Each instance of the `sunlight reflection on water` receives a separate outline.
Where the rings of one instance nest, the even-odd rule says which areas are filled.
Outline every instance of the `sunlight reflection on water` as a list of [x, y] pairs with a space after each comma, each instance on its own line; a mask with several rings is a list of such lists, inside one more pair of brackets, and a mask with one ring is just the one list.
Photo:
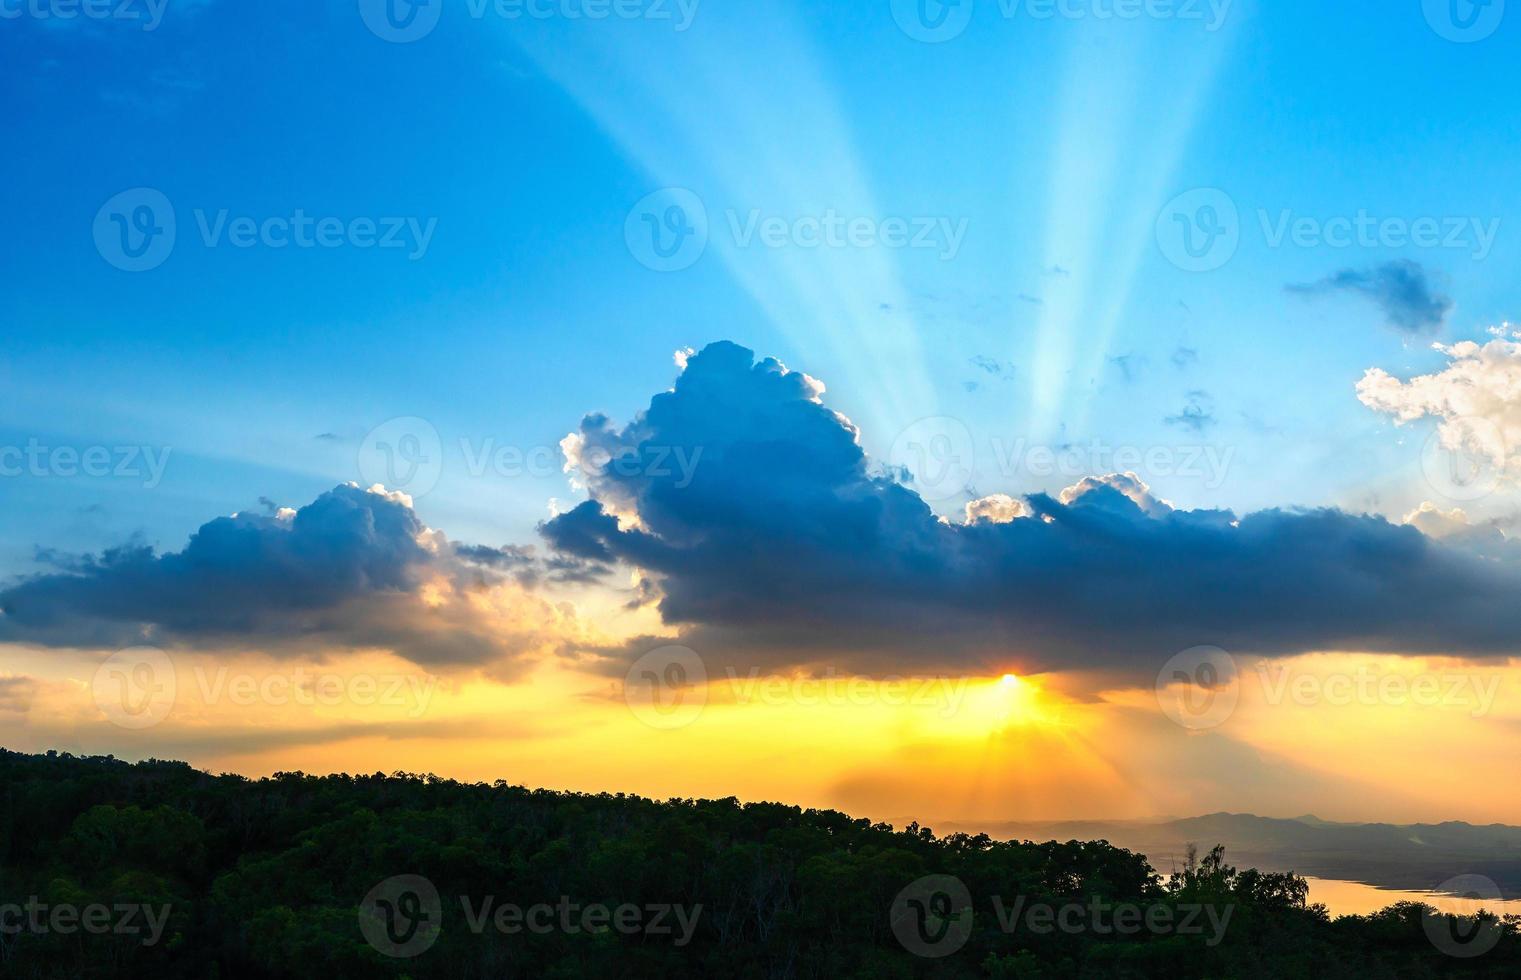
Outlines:
[[1305, 876], [1309, 886], [1308, 902], [1325, 904], [1333, 916], [1342, 915], [1365, 915], [1401, 901], [1420, 901], [1446, 912], [1470, 914], [1481, 907], [1497, 914], [1521, 914], [1521, 900], [1511, 899], [1497, 901], [1465, 899], [1419, 891], [1379, 888], [1359, 882], [1317, 878]]

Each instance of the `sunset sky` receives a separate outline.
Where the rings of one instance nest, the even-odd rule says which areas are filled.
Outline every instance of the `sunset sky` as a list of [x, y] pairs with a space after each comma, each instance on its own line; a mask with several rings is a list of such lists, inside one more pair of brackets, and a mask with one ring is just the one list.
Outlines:
[[1521, 799], [1521, 577], [1515, 449], [1521, 445], [1521, 205], [1514, 192], [1517, 19], [1455, 24], [1445, 4], [1402, 0], [1380, 13], [1304, 2], [1096, 3], [746, 4], [641, 0], [597, 18], [584, 2], [263, 4], [137, 0], [139, 18], [6, 16], [0, 50], [12, 80], [0, 243], [0, 747], [182, 759], [213, 771], [413, 771], [565, 789], [780, 800], [901, 822], [1139, 818], [1226, 810], [1344, 820], [1513, 822]]

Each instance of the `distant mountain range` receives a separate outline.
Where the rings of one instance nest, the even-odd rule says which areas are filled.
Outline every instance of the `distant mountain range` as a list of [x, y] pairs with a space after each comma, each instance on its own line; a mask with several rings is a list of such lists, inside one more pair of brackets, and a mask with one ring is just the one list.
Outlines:
[[1498, 824], [1476, 826], [1465, 822], [1407, 825], [1329, 822], [1310, 815], [1284, 819], [1221, 812], [1192, 818], [1161, 821], [1081, 821], [1046, 823], [940, 823], [936, 831], [982, 833], [1002, 839], [1034, 840], [1102, 840], [1146, 855], [1152, 865], [1164, 874], [1184, 862], [1188, 844], [1196, 844], [1202, 854], [1216, 844], [1225, 844], [1227, 861], [1238, 866], [1359, 882], [1386, 888], [1430, 890], [1458, 874], [1481, 874], [1493, 879], [1507, 897], [1521, 897], [1521, 827]]

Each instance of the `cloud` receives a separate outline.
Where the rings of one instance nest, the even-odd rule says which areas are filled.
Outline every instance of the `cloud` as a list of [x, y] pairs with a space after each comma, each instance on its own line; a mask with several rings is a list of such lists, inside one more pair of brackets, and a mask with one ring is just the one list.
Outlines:
[[1216, 419], [1213, 413], [1212, 400], [1208, 393], [1203, 391], [1190, 391], [1186, 397], [1186, 403], [1179, 414], [1163, 418], [1166, 424], [1189, 429], [1196, 433], [1201, 433], [1216, 424]]
[[1409, 260], [1397, 260], [1364, 270], [1345, 269], [1316, 283], [1289, 285], [1288, 290], [1310, 296], [1352, 291], [1377, 305], [1391, 326], [1410, 334], [1435, 333], [1442, 328], [1454, 304], [1452, 299], [1434, 289], [1427, 272], [1420, 264]]
[[1063, 505], [1070, 505], [1080, 501], [1086, 496], [1103, 488], [1115, 491], [1128, 500], [1149, 517], [1164, 518], [1174, 510], [1168, 502], [1154, 496], [1147, 485], [1133, 472], [1095, 477], [1085, 477], [1075, 485], [1064, 489], [1058, 498]]
[[1428, 417], [1436, 419], [1442, 446], [1455, 453], [1470, 453], [1514, 474], [1521, 437], [1521, 342], [1521, 336], [1507, 325], [1491, 331], [1497, 338], [1482, 345], [1469, 340], [1451, 345], [1433, 344], [1433, 349], [1448, 357], [1449, 363], [1440, 371], [1403, 381], [1378, 368], [1368, 369], [1356, 388], [1360, 402], [1375, 411], [1391, 415], [1396, 425], [1403, 425]]
[[283, 749], [320, 747], [360, 740], [380, 740], [397, 743], [418, 740], [446, 741], [499, 738], [519, 740], [545, 736], [545, 727], [522, 718], [505, 719], [479, 716], [465, 718], [414, 720], [391, 719], [381, 722], [344, 721], [315, 725], [289, 725], [249, 724], [236, 727], [218, 724], [162, 728], [146, 732], [130, 732], [105, 722], [89, 720], [62, 725], [53, 719], [33, 726], [30, 735], [41, 745], [58, 745], [68, 738], [112, 753], [205, 761], [225, 756], [255, 755]]
[[971, 501], [965, 505], [965, 519], [967, 523], [986, 521], [993, 523], [1008, 523], [1018, 519], [1031, 516], [1031, 511], [1024, 501], [1004, 494], [994, 494], [989, 496]]
[[[626, 606], [652, 605], [666, 629], [709, 658], [712, 669], [833, 664], [879, 673], [1020, 669], [1151, 670], [1179, 650], [1206, 643], [1264, 656], [1336, 649], [1497, 657], [1516, 654], [1521, 633], [1521, 546], [1455, 512], [1419, 511], [1403, 523], [1335, 510], [1185, 511], [1159, 498], [1134, 474], [1094, 475], [1055, 495], [987, 496], [968, 504], [963, 522], [945, 518], [865, 454], [857, 427], [827, 404], [821, 382], [726, 341], [683, 357], [677, 383], [626, 426], [592, 414], [564, 442], [568, 472], [590, 499], [541, 525], [549, 549], [457, 543], [423, 524], [404, 495], [345, 484], [297, 510], [275, 506], [209, 521], [178, 551], [160, 553], [137, 541], [95, 556], [43, 552], [52, 569], [0, 587], [0, 642], [109, 649], [136, 644], [291, 655], [381, 648], [425, 665], [486, 665], [503, 675], [538, 657], [596, 652], [610, 671], [670, 636], [613, 641], [592, 634], [571, 609], [536, 592], [558, 584], [601, 583], [617, 564], [637, 570]], [[1443, 347], [1468, 374], [1418, 386], [1371, 373], [1359, 395], [1412, 418], [1440, 408], [1480, 408], [1507, 419], [1521, 346], [1503, 337], [1490, 344]], [[1446, 405], [1476, 387], [1486, 391], [1477, 404]]]
[[1464, 547], [1479, 554], [1501, 559], [1505, 558], [1510, 548], [1510, 542], [1497, 524], [1492, 522], [1474, 524], [1461, 507], [1445, 511], [1428, 501], [1404, 517], [1404, 523], [1414, 526], [1428, 536], [1448, 544]]
[[1149, 360], [1143, 355], [1132, 353], [1126, 354], [1109, 357], [1108, 361], [1118, 367], [1124, 380], [1128, 384], [1134, 382]]
[[25, 714], [30, 708], [36, 693], [37, 684], [34, 679], [24, 676], [6, 675], [0, 677], [0, 714]]
[[[821, 383], [726, 341], [691, 356], [672, 390], [656, 396], [646, 411], [620, 430], [602, 416], [590, 416], [570, 439], [578, 448], [594, 444], [635, 464], [581, 474], [591, 499], [541, 526], [549, 545], [574, 558], [634, 565], [659, 588], [659, 615], [714, 666], [789, 666], [829, 663], [889, 673], [1019, 665], [1028, 670], [1120, 666], [1150, 670], [1178, 651], [1200, 644], [1269, 655], [1340, 649], [1481, 656], [1514, 654], [1521, 634], [1521, 560], [1510, 546], [1501, 561], [1438, 542], [1410, 526], [1336, 510], [1182, 511], [1157, 499], [1132, 475], [1084, 481], [1055, 499], [1040, 493], [1026, 498], [1027, 518], [1000, 502], [975, 504], [967, 524], [936, 516], [919, 496], [870, 464], [852, 422], [825, 405]], [[643, 465], [655, 448], [701, 449], [701, 463], [686, 486]], [[648, 636], [603, 652], [623, 658], [670, 641]]]
[[454, 546], [454, 554], [463, 561], [508, 574], [526, 588], [534, 588], [546, 581], [567, 584], [587, 584], [599, 582], [610, 573], [611, 569], [601, 563], [559, 554], [540, 557], [533, 546], [509, 545], [498, 547], [459, 544]]
[[497, 663], [553, 650], [564, 626], [564, 612], [522, 590], [476, 552], [464, 551], [421, 523], [405, 495], [344, 484], [300, 509], [219, 518], [200, 527], [182, 551], [159, 554], [146, 545], [130, 544], [104, 553], [54, 560], [55, 572], [28, 577], [0, 590], [0, 641], [65, 647], [110, 648], [144, 643], [168, 647], [256, 649], [276, 654], [318, 654], [330, 648], [390, 650], [413, 661], [432, 665]]
[[985, 355], [976, 355], [970, 359], [969, 364], [994, 377], [1001, 378], [1007, 380], [1011, 379], [1015, 372], [1014, 365], [1000, 361]]
[[[991, 377], [1007, 382], [1014, 381], [1016, 369], [1012, 363], [1006, 363], [984, 355], [976, 355], [968, 360], [971, 365]], [[969, 380], [962, 383], [963, 389], [969, 393], [981, 390], [983, 386], [981, 382]]]

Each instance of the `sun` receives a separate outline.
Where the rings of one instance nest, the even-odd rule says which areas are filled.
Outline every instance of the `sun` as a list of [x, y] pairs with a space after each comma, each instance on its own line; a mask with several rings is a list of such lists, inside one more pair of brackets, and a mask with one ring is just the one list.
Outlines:
[[1012, 723], [1021, 724], [1045, 721], [1045, 716], [1040, 709], [1040, 689], [1036, 684], [1011, 673], [1002, 675], [998, 683], [998, 707], [1001, 721], [1006, 724]]
[[949, 727], [969, 736], [982, 736], [1012, 727], [1047, 723], [1051, 720], [1045, 708], [1043, 693], [1038, 683], [1011, 673], [999, 676], [969, 681], [954, 720]]

